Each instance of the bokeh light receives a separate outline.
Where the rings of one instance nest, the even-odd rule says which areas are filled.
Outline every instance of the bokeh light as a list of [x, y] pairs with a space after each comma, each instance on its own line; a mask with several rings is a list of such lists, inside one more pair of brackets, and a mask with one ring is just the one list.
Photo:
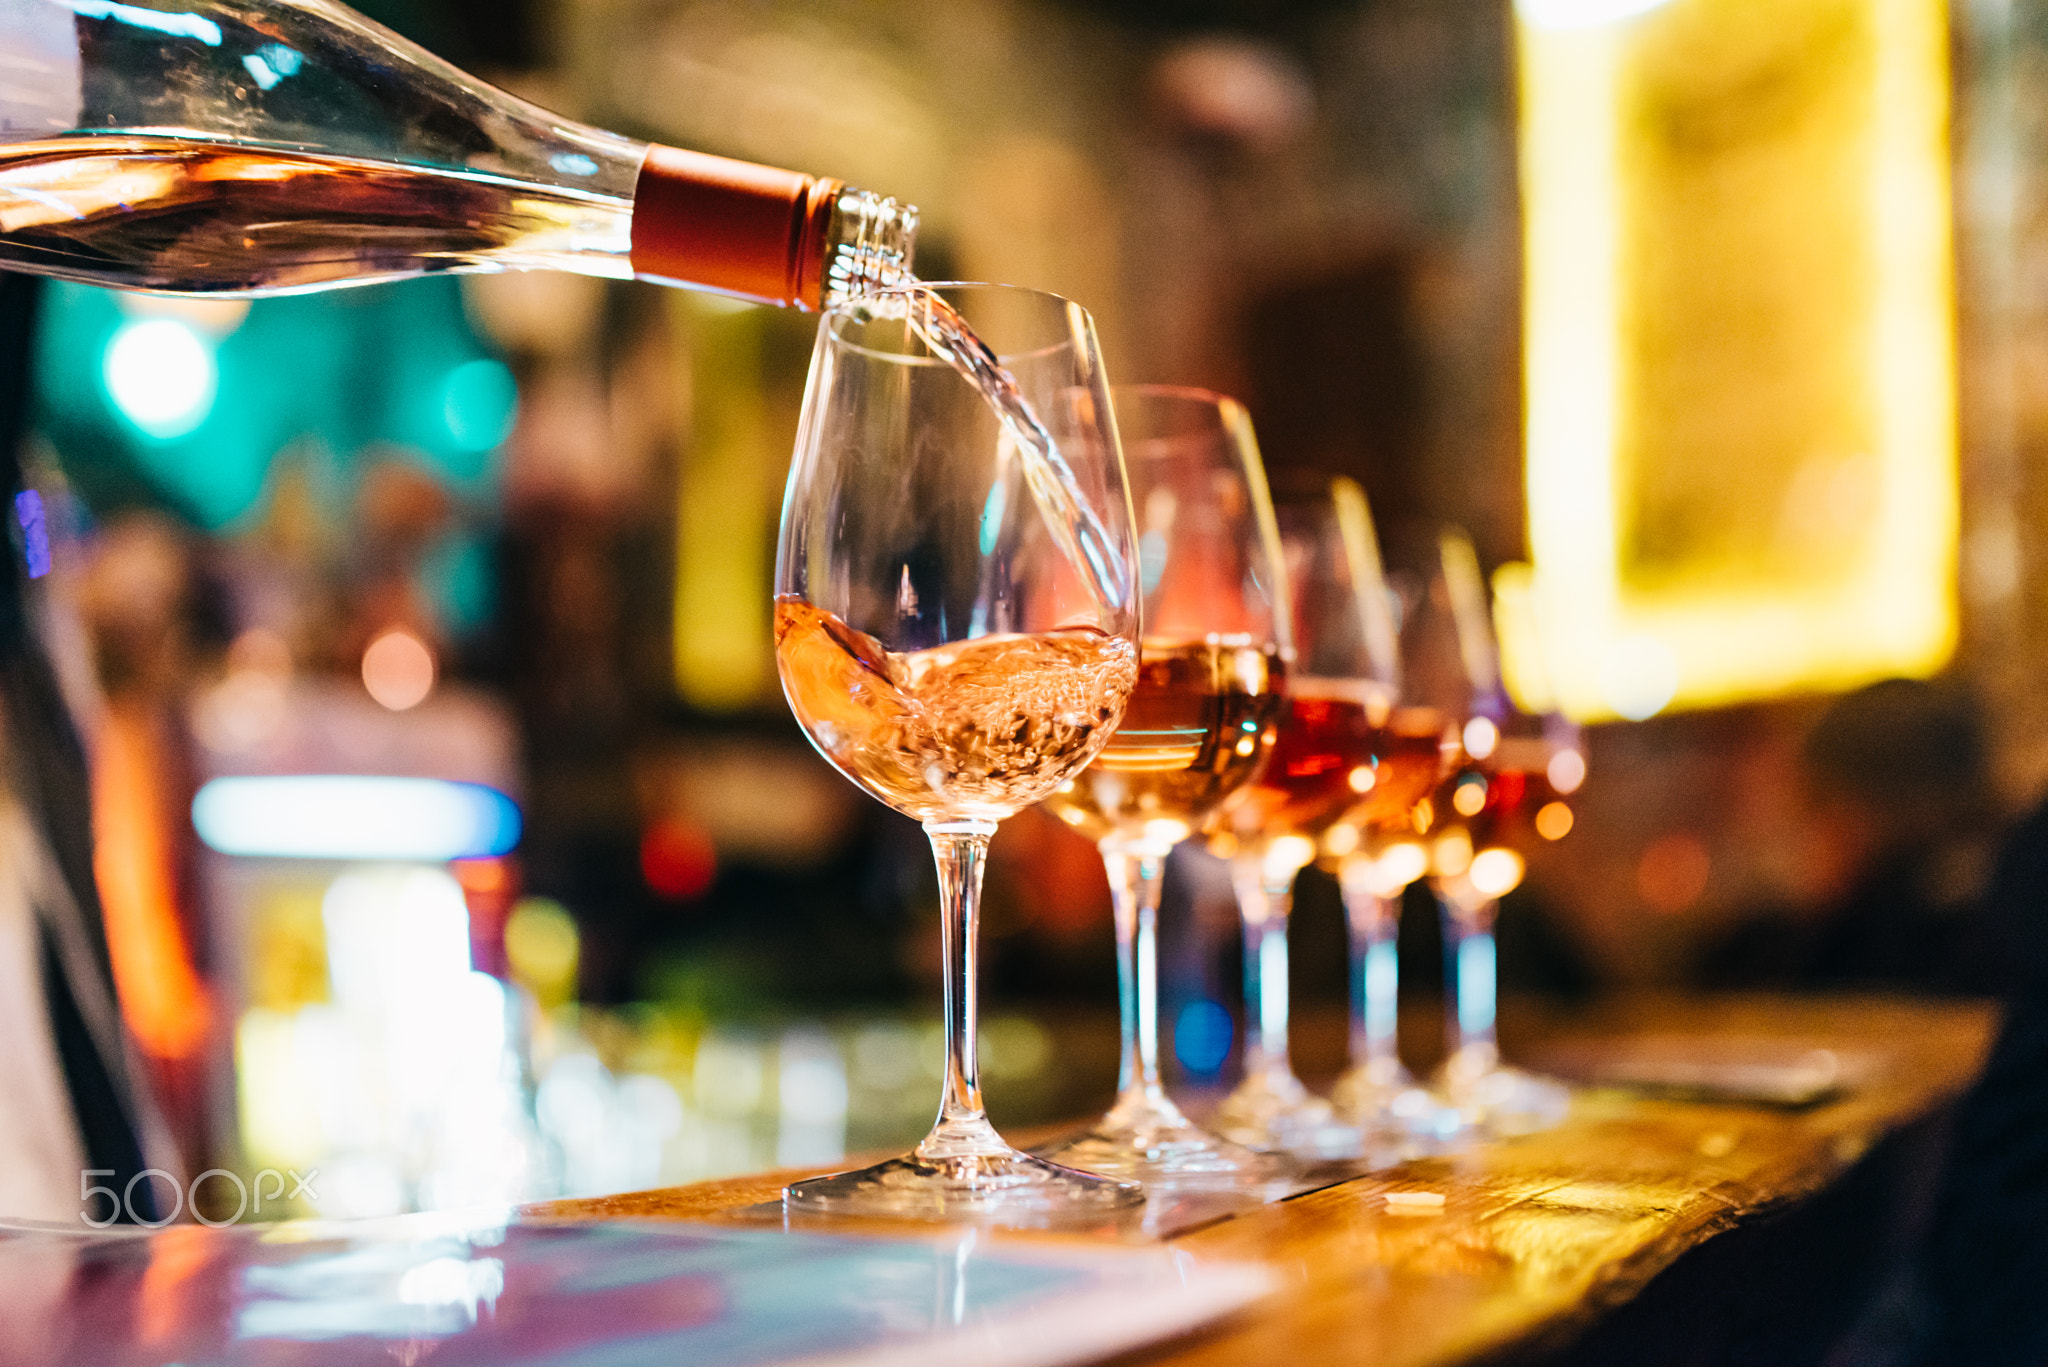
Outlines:
[[1454, 828], [1433, 842], [1430, 851], [1430, 865], [1433, 872], [1441, 877], [1455, 877], [1466, 872], [1472, 861], [1473, 853], [1470, 835], [1461, 828]]
[[640, 868], [648, 887], [667, 900], [694, 900], [709, 890], [717, 875], [716, 851], [708, 835], [699, 826], [671, 816], [654, 822], [643, 833], [639, 848]]
[[1420, 843], [1405, 841], [1391, 844], [1381, 852], [1377, 862], [1377, 874], [1388, 895], [1399, 892], [1427, 872], [1429, 864], [1428, 854]]
[[1470, 817], [1478, 815], [1484, 808], [1487, 800], [1487, 781], [1478, 775], [1470, 775], [1460, 780], [1454, 789], [1451, 798], [1453, 809], [1463, 816]]
[[1577, 750], [1565, 749], [1552, 756], [1546, 767], [1546, 776], [1552, 788], [1561, 795], [1569, 795], [1577, 790], [1584, 781], [1587, 770], [1585, 758]]
[[1662, 836], [1647, 847], [1638, 862], [1636, 874], [1637, 891], [1652, 909], [1665, 914], [1676, 914], [1692, 907], [1705, 892], [1711, 872], [1711, 857], [1705, 845], [1696, 835], [1682, 832]]
[[528, 990], [543, 1009], [552, 1009], [574, 998], [580, 955], [580, 936], [572, 917], [559, 902], [541, 896], [520, 899], [505, 923], [503, 939], [507, 962], [515, 980]]
[[1187, 1072], [1199, 1076], [1209, 1076], [1219, 1071], [1229, 1053], [1234, 1032], [1234, 1024], [1227, 1010], [1216, 1002], [1206, 999], [1197, 999], [1187, 1003], [1177, 1015], [1173, 1033], [1173, 1045], [1176, 1058]]
[[1524, 860], [1512, 850], [1496, 847], [1483, 850], [1473, 857], [1467, 875], [1474, 889], [1483, 896], [1494, 898], [1502, 896], [1520, 884], [1524, 870]]
[[1630, 19], [1657, 8], [1670, 0], [1517, 0], [1516, 10], [1524, 22], [1535, 28], [1558, 29], [1590, 27]]
[[442, 395], [442, 414], [456, 448], [468, 452], [488, 451], [502, 444], [511, 433], [517, 411], [517, 388], [509, 368], [496, 360], [476, 359], [455, 367], [446, 377]]
[[431, 693], [437, 677], [433, 654], [420, 639], [403, 629], [382, 633], [371, 642], [364, 652], [361, 669], [364, 685], [374, 700], [392, 711], [404, 711], [419, 704]]
[[517, 844], [522, 824], [516, 805], [505, 795], [482, 785], [432, 779], [349, 775], [227, 776], [206, 782], [192, 801], [192, 819], [197, 833], [210, 848], [225, 854], [284, 858], [421, 860], [434, 862], [505, 854]]
[[1616, 714], [1630, 720], [1642, 721], [1662, 711], [1674, 698], [1681, 683], [1676, 656], [1669, 646], [1655, 637], [1640, 633], [1621, 638], [1608, 651], [1600, 672], [1600, 686], [1606, 702]]
[[106, 349], [102, 370], [107, 390], [119, 412], [146, 435], [165, 440], [184, 436], [198, 427], [211, 410], [217, 390], [218, 370], [211, 345], [183, 320], [153, 316], [127, 323], [115, 332]]

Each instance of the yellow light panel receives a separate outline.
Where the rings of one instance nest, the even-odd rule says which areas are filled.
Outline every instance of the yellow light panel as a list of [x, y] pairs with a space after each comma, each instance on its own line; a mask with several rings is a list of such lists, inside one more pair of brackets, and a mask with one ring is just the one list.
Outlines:
[[671, 304], [679, 334], [692, 338], [692, 435], [679, 473], [675, 585], [672, 626], [674, 670], [679, 695], [692, 706], [712, 713], [743, 709], [771, 695], [775, 681], [768, 598], [773, 578], [776, 503], [790, 449], [786, 434], [770, 416], [767, 397], [766, 332], [776, 322], [770, 310], [732, 307], [725, 299], [679, 295]]
[[1888, 674], [1927, 675], [1953, 651], [1958, 491], [1945, 2], [1936, 0], [1517, 0], [1525, 266], [1526, 474], [1530, 537], [1552, 681], [1566, 712], [1586, 720], [1856, 685]]

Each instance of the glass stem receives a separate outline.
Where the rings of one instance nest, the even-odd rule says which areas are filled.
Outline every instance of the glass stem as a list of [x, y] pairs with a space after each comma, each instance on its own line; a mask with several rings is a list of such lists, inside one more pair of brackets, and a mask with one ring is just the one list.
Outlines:
[[1156, 928], [1164, 868], [1164, 854], [1148, 847], [1127, 845], [1112, 839], [1102, 842], [1101, 850], [1113, 900], [1117, 948], [1122, 1041], [1122, 1056], [1119, 1085], [1120, 1103], [1138, 1097], [1155, 1102], [1163, 1098], [1158, 1062], [1158, 1017]]
[[1269, 861], [1254, 856], [1235, 861], [1233, 875], [1243, 920], [1245, 965], [1244, 998], [1248, 1041], [1245, 1064], [1247, 1074], [1264, 1074], [1277, 1078], [1291, 1076], [1288, 1036], [1289, 1020], [1289, 975], [1287, 923], [1291, 908], [1292, 870], [1283, 877], [1266, 867]]
[[1398, 902], [1363, 888], [1346, 885], [1343, 895], [1349, 932], [1352, 1010], [1350, 1048], [1353, 1065], [1363, 1064], [1372, 1077], [1391, 1076], [1398, 1071]]
[[1466, 902], [1439, 890], [1438, 897], [1443, 910], [1447, 967], [1454, 976], [1453, 994], [1456, 1005], [1457, 1055], [1471, 1068], [1481, 1071], [1492, 1068], [1498, 1058], [1496, 1034], [1497, 968], [1493, 927], [1497, 905], [1493, 899], [1476, 899]]
[[988, 844], [997, 826], [991, 821], [962, 820], [924, 823], [936, 860], [942, 904], [942, 938], [945, 972], [943, 985], [946, 1044], [944, 1089], [936, 1126], [916, 1150], [919, 1158], [938, 1159], [1003, 1152], [1009, 1149], [986, 1119], [978, 1079], [977, 992], [978, 915]]

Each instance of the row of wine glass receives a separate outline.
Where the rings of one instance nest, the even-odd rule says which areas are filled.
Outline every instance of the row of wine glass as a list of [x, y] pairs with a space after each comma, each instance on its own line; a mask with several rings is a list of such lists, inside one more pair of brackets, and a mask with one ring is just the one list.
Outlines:
[[[784, 1194], [791, 1209], [933, 1219], [1021, 1220], [1111, 1210], [1142, 1200], [1146, 1186], [1259, 1186], [1291, 1159], [1337, 1159], [1439, 1143], [1461, 1133], [1544, 1124], [1563, 1112], [1561, 1087], [1501, 1066], [1492, 1041], [1491, 908], [1520, 876], [1527, 835], [1562, 834], [1585, 763], [1569, 726], [1515, 711], [1502, 688], [1484, 583], [1468, 540], [1446, 531], [1402, 593], [1390, 589], [1363, 490], [1344, 477], [1270, 491], [1247, 413], [1235, 400], [1193, 388], [1107, 386], [1087, 313], [1056, 296], [994, 286], [922, 286], [843, 304], [822, 318], [784, 512], [777, 585], [777, 655], [788, 701], [819, 750], [861, 788], [925, 824], [938, 862], [945, 919], [947, 1062], [938, 1123], [913, 1153], [872, 1168], [793, 1184]], [[1116, 1105], [1085, 1132], [1031, 1156], [1007, 1145], [983, 1114], [975, 1055], [976, 914], [985, 849], [1000, 819], [1038, 801], [1099, 844], [1113, 893], [1121, 989], [1122, 1077]], [[1158, 1066], [1155, 935], [1164, 860], [1177, 843], [1194, 837], [1230, 859], [1245, 929], [1245, 1079], [1203, 1128], [1166, 1096]], [[1286, 925], [1295, 876], [1319, 858], [1339, 872], [1353, 933], [1354, 1064], [1330, 1101], [1310, 1095], [1288, 1065]], [[1455, 928], [1460, 1043], [1435, 1093], [1416, 1086], [1393, 1053], [1392, 898], [1428, 875]], [[930, 288], [981, 341], [1061, 459], [1033, 462], [969, 375], [934, 353], [917, 315]], [[1060, 519], [1087, 517], [1086, 537]]]

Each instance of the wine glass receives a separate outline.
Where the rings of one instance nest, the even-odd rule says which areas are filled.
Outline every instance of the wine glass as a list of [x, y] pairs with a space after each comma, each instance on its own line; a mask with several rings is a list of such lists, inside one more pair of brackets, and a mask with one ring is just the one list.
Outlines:
[[1352, 480], [1337, 477], [1304, 497], [1275, 499], [1297, 652], [1272, 756], [1231, 816], [1229, 837], [1211, 847], [1232, 850], [1232, 874], [1244, 927], [1246, 1044], [1244, 1078], [1219, 1109], [1214, 1124], [1220, 1134], [1247, 1147], [1311, 1158], [1347, 1157], [1358, 1152], [1363, 1138], [1356, 1128], [1336, 1124], [1329, 1103], [1311, 1095], [1291, 1070], [1288, 1045], [1288, 926], [1294, 878], [1317, 854], [1319, 838], [1374, 784], [1376, 745], [1393, 708], [1398, 686], [1398, 658], [1381, 566], [1363, 490]]
[[1419, 1084], [1402, 1063], [1397, 1050], [1399, 969], [1397, 946], [1400, 904], [1407, 886], [1428, 872], [1428, 852], [1422, 838], [1433, 818], [1428, 800], [1460, 753], [1457, 727], [1443, 709], [1404, 695], [1381, 732], [1371, 784], [1363, 798], [1323, 838], [1324, 861], [1335, 865], [1346, 915], [1349, 953], [1350, 1018], [1349, 1065], [1329, 1096], [1340, 1120], [1361, 1129], [1369, 1143], [1401, 1147], [1445, 1139], [1456, 1132], [1460, 1120]]
[[1137, 686], [1120, 727], [1089, 768], [1056, 789], [1045, 805], [1099, 845], [1114, 898], [1122, 1030], [1121, 1090], [1113, 1108], [1086, 1131], [1038, 1152], [1058, 1162], [1120, 1176], [1207, 1186], [1254, 1184], [1270, 1175], [1270, 1161], [1201, 1129], [1166, 1096], [1159, 1076], [1155, 930], [1165, 859], [1177, 843], [1203, 828], [1257, 772], [1273, 742], [1286, 661], [1291, 651], [1277, 528], [1249, 416], [1237, 401], [1205, 390], [1151, 385], [1112, 389], [1138, 525], [1145, 626]]
[[1122, 459], [1091, 318], [1082, 308], [1050, 294], [1001, 286], [944, 285], [878, 292], [831, 308], [821, 317], [784, 507], [777, 566], [776, 649], [783, 690], [814, 745], [857, 786], [923, 824], [935, 853], [943, 906], [945, 1077], [936, 1126], [910, 1154], [863, 1170], [794, 1183], [783, 1192], [789, 1211], [1040, 1225], [1118, 1209], [1142, 1198], [1138, 1185], [1052, 1164], [1011, 1148], [984, 1116], [975, 1049], [977, 912], [988, 842], [1001, 819], [1038, 801], [1082, 770], [1111, 738], [1136, 680], [1139, 620], [1135, 543]]
[[1584, 752], [1578, 728], [1558, 714], [1532, 714], [1516, 707], [1505, 690], [1486, 587], [1472, 543], [1463, 531], [1450, 527], [1438, 539], [1429, 596], [1438, 619], [1449, 627], [1449, 650], [1440, 637], [1434, 655], [1445, 692], [1463, 701], [1457, 712], [1460, 756], [1422, 814], [1428, 845], [1430, 881], [1443, 912], [1447, 968], [1455, 975], [1455, 1044], [1438, 1083], [1466, 1127], [1488, 1136], [1526, 1133], [1560, 1123], [1569, 1107], [1569, 1093], [1562, 1083], [1502, 1063], [1496, 1039], [1497, 963], [1493, 930], [1500, 898], [1521, 883], [1527, 852], [1537, 840], [1560, 837], [1572, 822], [1566, 799], [1586, 776]]

